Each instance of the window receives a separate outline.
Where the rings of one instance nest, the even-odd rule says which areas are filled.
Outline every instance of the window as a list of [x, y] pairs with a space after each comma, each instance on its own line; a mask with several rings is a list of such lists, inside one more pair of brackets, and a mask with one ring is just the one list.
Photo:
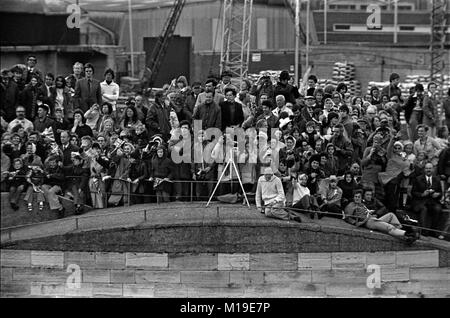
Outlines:
[[350, 25], [338, 24], [334, 24], [334, 31], [349, 30], [350, 30]]
[[400, 31], [413, 31], [415, 30], [415, 26], [410, 26], [400, 25], [399, 28]]
[[360, 8], [361, 10], [366, 11], [367, 9], [367, 5], [361, 5]]

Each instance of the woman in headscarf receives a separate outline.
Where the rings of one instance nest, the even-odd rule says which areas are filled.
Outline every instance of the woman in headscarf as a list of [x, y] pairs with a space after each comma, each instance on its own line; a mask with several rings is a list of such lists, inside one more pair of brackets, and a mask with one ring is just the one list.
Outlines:
[[412, 167], [410, 162], [406, 159], [406, 155], [403, 151], [403, 144], [399, 140], [401, 133], [399, 132], [396, 136], [391, 138], [387, 151], [387, 164], [385, 172], [379, 174], [380, 181], [385, 189], [385, 204], [388, 210], [388, 211], [395, 212], [397, 208], [400, 194], [400, 185], [401, 181], [405, 175], [409, 176]]
[[172, 162], [167, 156], [167, 152], [164, 146], [161, 145], [157, 147], [156, 156], [152, 159], [151, 164], [150, 178], [153, 182], [153, 186], [156, 192], [157, 198], [157, 203], [164, 202], [170, 202], [170, 196], [172, 189], [172, 184], [171, 180], [173, 171]]

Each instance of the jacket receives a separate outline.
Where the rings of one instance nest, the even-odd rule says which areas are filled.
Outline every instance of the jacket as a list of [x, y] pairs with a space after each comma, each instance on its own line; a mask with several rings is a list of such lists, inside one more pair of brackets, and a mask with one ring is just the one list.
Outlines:
[[209, 128], [213, 128], [214, 127], [220, 129], [222, 128], [222, 116], [221, 109], [214, 101], [210, 104], [200, 104], [195, 110], [193, 116], [193, 120], [202, 120], [202, 129], [205, 130]]
[[77, 81], [75, 87], [75, 93], [73, 97], [74, 105], [75, 108], [80, 108], [84, 112], [91, 108], [92, 105], [96, 103], [100, 105], [102, 104], [102, 96], [100, 84], [100, 81], [95, 79], [91, 79], [91, 85], [89, 90], [88, 85], [88, 78], [84, 78]]
[[424, 197], [422, 196], [424, 192], [427, 188], [427, 182], [424, 173], [413, 180], [412, 188], [411, 192], [413, 199], [413, 203], [425, 202], [439, 202], [439, 200], [442, 195], [441, 191], [441, 187], [439, 178], [435, 176], [432, 176], [431, 187], [436, 193], [441, 193], [439, 197], [434, 198], [430, 195]]
[[358, 227], [364, 225], [371, 217], [367, 208], [364, 204], [360, 203], [358, 204], [354, 202], [350, 202], [347, 206], [344, 211], [345, 216], [344, 220], [348, 223], [349, 223]]
[[19, 102], [19, 89], [17, 84], [13, 80], [9, 80], [8, 85], [4, 85], [2, 81], [0, 84], [0, 113], [4, 118], [8, 123], [15, 118], [15, 108]]
[[169, 122], [170, 111], [169, 107], [163, 106], [157, 102], [154, 102], [150, 107], [149, 111], [147, 112], [146, 123], [148, 127], [150, 137], [156, 134], [161, 134], [166, 137], [170, 136], [170, 130], [171, 130]]
[[[227, 127], [234, 126], [239, 126], [243, 123], [244, 119], [244, 115], [243, 113], [242, 106], [240, 103], [234, 102], [230, 103], [229, 101], [225, 101], [221, 103], [220, 102], [219, 106], [221, 109], [221, 116], [222, 126], [221, 128], [223, 132]], [[234, 107], [234, 112], [232, 115], [231, 108], [232, 107]]]
[[45, 171], [45, 173], [49, 176], [46, 176], [43, 183], [51, 186], [58, 186], [63, 189], [65, 182], [65, 178], [64, 173], [61, 167], [57, 166], [57, 167], [53, 169], [48, 167]]
[[297, 88], [289, 84], [285, 85], [278, 81], [274, 89], [273, 100], [275, 106], [277, 104], [276, 103], [275, 99], [277, 95], [283, 95], [285, 98], [286, 103], [290, 103], [294, 104], [296, 103], [296, 99], [300, 97], [300, 95]]

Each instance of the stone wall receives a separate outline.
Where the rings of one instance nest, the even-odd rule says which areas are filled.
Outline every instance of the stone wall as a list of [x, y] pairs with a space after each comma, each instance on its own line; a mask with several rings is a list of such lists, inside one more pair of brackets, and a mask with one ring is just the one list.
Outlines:
[[[367, 253], [363, 252], [309, 253], [238, 253], [233, 254], [211, 253], [131, 253], [75, 252], [19, 250], [1, 250], [1, 297], [220, 297], [377, 297], [450, 297], [450, 275], [449, 267], [439, 267], [439, 254], [437, 250], [383, 252]], [[381, 285], [374, 288], [367, 288], [367, 279], [373, 272], [367, 270], [367, 266], [373, 264], [380, 265]], [[68, 278], [77, 276], [69, 269], [79, 266], [80, 285], [67, 284]]]

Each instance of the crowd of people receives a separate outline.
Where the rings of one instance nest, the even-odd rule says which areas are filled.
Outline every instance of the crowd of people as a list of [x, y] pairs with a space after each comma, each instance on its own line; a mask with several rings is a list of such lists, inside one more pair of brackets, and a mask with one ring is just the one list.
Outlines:
[[[448, 215], [442, 212], [449, 203], [450, 168], [449, 132], [450, 124], [450, 90], [440, 97], [436, 83], [430, 82], [426, 88], [418, 83], [405, 97], [399, 87], [400, 76], [394, 72], [389, 76], [390, 84], [381, 90], [373, 86], [365, 96], [353, 96], [345, 84], [318, 86], [316, 76], [310, 75], [304, 89], [296, 87], [288, 71], [282, 71], [277, 80], [265, 74], [255, 82], [243, 78], [238, 84], [229, 72], [191, 83], [182, 75], [156, 92], [151, 99], [143, 92], [136, 92], [124, 102], [119, 102], [120, 91], [112, 68], [100, 73], [92, 64], [75, 62], [72, 75], [56, 75], [39, 71], [36, 56], [30, 55], [26, 62], [26, 67], [16, 66], [1, 71], [0, 97], [1, 121], [1, 191], [8, 191], [11, 207], [16, 211], [22, 192], [31, 214], [35, 201], [41, 211], [47, 203], [61, 218], [66, 214], [59, 196], [65, 196], [73, 200], [77, 214], [82, 213], [85, 205], [100, 208], [128, 204], [193, 200], [206, 201], [211, 195], [220, 175], [223, 182], [213, 199], [232, 193], [243, 194], [238, 179], [247, 195], [266, 216], [301, 222], [303, 216], [338, 217], [356, 226], [362, 226], [413, 240], [416, 234], [401, 229], [406, 217], [399, 215], [399, 209], [410, 209], [424, 229], [422, 235], [440, 236], [449, 229]], [[239, 136], [229, 134], [232, 128], [253, 132], [245, 134], [243, 147], [235, 147]], [[230, 157], [236, 161], [237, 173], [222, 171]], [[188, 151], [196, 160], [180, 161], [184, 151]], [[232, 144], [233, 152], [228, 153], [226, 145]], [[224, 135], [211, 133], [211, 129]]]

